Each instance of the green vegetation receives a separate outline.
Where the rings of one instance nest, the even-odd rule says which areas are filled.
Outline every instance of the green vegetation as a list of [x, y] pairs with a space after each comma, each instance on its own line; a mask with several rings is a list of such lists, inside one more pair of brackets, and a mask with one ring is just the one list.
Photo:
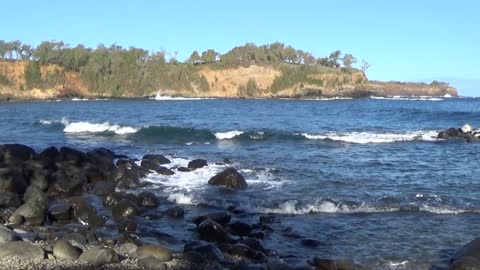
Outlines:
[[0, 74], [0, 85], [6, 86], [10, 86], [12, 83], [9, 79], [9, 78], [2, 74]]
[[[351, 54], [347, 54], [342, 58], [342, 53], [338, 50], [333, 52], [327, 57], [320, 58], [314, 57], [311, 53], [295, 49], [280, 42], [267, 45], [257, 46], [251, 43], [236, 47], [224, 54], [219, 53], [212, 49], [205, 50], [201, 53], [195, 50], [185, 62], [177, 61], [176, 53], [171, 54], [164, 51], [150, 52], [146, 50], [134, 47], [124, 48], [115, 44], [107, 47], [102, 44], [93, 49], [80, 44], [72, 48], [63, 42], [51, 41], [44, 41], [35, 48], [19, 41], [12, 41], [8, 42], [0, 40], [0, 60], [7, 61], [30, 60], [25, 69], [26, 88], [46, 88], [65, 83], [65, 73], [70, 72], [78, 72], [83, 82], [91, 93], [116, 96], [125, 95], [142, 96], [163, 89], [209, 91], [208, 80], [197, 72], [203, 65], [207, 65], [211, 68], [216, 69], [253, 65], [272, 65], [282, 71], [283, 75], [276, 79], [271, 90], [275, 92], [300, 83], [305, 83], [323, 86], [325, 82], [309, 75], [325, 72], [342, 72], [340, 63], [341, 59], [347, 71], [357, 61]], [[255, 81], [251, 80], [241, 90], [246, 96], [253, 95], [259, 88]], [[54, 65], [62, 67], [62, 69], [51, 68], [48, 74], [40, 73], [40, 67]], [[8, 83], [7, 73], [0, 77], [0, 84]]]

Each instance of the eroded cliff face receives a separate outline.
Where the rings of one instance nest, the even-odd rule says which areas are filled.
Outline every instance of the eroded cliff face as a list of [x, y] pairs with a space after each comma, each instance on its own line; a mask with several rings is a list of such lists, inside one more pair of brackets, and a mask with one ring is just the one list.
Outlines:
[[[291, 98], [314, 97], [362, 97], [370, 95], [386, 96], [391, 95], [414, 96], [443, 96], [447, 94], [458, 97], [457, 89], [443, 84], [432, 84], [377, 82], [370, 82], [363, 72], [357, 70], [345, 71], [337, 69], [332, 69], [310, 74], [302, 80], [291, 82], [287, 79], [284, 87], [280, 88], [274, 85], [276, 81], [284, 75], [280, 69], [266, 65], [250, 65], [245, 67], [227, 68], [222, 69], [205, 66], [198, 67], [198, 74], [204, 77], [208, 84], [208, 90], [200, 90], [199, 86], [192, 84], [192, 89], [152, 89], [151, 95], [159, 94], [173, 96], [200, 97], [239, 98], [243, 97], [272, 98], [287, 97]], [[87, 97], [95, 95], [88, 90], [79, 73], [65, 71], [60, 67], [55, 65], [41, 66], [40, 70], [42, 78], [54, 75], [56, 79], [46, 89], [34, 89], [26, 90], [25, 71], [28, 61], [0, 62], [0, 73], [8, 79], [9, 83], [0, 85], [0, 97], [14, 99], [49, 99], [61, 97], [79, 96]], [[125, 98], [133, 96], [125, 94]]]

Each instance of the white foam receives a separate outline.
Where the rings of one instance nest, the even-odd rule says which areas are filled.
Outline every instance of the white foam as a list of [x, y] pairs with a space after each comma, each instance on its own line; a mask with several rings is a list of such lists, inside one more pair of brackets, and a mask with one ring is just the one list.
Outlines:
[[333, 97], [327, 98], [323, 97], [325, 98], [317, 97], [319, 98], [305, 99], [301, 99], [303, 100], [320, 101], [325, 101], [342, 100], [350, 100], [354, 98], [349, 97]]
[[398, 211], [398, 208], [387, 208], [383, 209], [370, 206], [367, 204], [363, 203], [357, 206], [350, 206], [339, 203], [336, 203], [328, 201], [323, 201], [312, 204], [300, 205], [297, 200], [290, 200], [285, 202], [278, 205], [278, 207], [272, 208], [257, 207], [256, 211], [260, 213], [274, 213], [278, 214], [301, 215], [313, 213], [328, 213], [333, 214], [340, 213], [344, 214], [363, 213], [390, 212]]
[[423, 96], [414, 96], [410, 97], [406, 96], [389, 96], [385, 97], [377, 96], [372, 96], [369, 98], [379, 100], [394, 100], [413, 101], [441, 101], [445, 99], [439, 97]]
[[41, 119], [39, 122], [42, 124], [46, 125], [50, 125], [53, 124], [53, 121], [49, 120], [45, 120]]
[[258, 131], [251, 135], [249, 135], [250, 138], [254, 140], [261, 140], [265, 138], [264, 135], [266, 134], [262, 131]]
[[154, 97], [148, 98], [151, 99], [161, 101], [182, 100], [200, 100], [215, 99], [215, 98], [197, 97], [177, 97], [158, 95], [158, 94]]
[[87, 98], [72, 98], [71, 101], [89, 101], [89, 99]]
[[111, 124], [108, 122], [101, 123], [79, 122], [73, 122], [65, 124], [64, 132], [69, 133], [114, 133], [120, 135], [129, 134], [134, 133], [138, 131], [138, 129], [133, 127], [116, 125], [117, 124]]
[[350, 143], [362, 144], [373, 143], [387, 143], [407, 141], [436, 141], [438, 132], [431, 130], [429, 131], [412, 131], [401, 133], [385, 133], [363, 132], [348, 132], [344, 133], [338, 132], [330, 132], [323, 134], [317, 134], [301, 133], [301, 135], [308, 139], [315, 140], [323, 140], [327, 139], [335, 141], [340, 141]]
[[243, 131], [235, 130], [231, 130], [233, 131], [220, 132], [214, 133], [215, 137], [220, 140], [222, 140], [231, 139], [244, 133]]
[[[437, 207], [425, 205], [420, 207], [420, 211], [433, 213], [436, 214], [453, 215], [465, 213], [469, 211], [462, 209], [451, 208], [447, 207]], [[470, 211], [470, 212], [474, 212], [472, 211]]]
[[174, 193], [169, 195], [167, 199], [172, 202], [179, 204], [189, 205], [193, 205], [196, 204], [195, 199], [194, 201], [193, 196], [189, 195], [184, 194], [186, 193], [179, 192], [178, 193]]

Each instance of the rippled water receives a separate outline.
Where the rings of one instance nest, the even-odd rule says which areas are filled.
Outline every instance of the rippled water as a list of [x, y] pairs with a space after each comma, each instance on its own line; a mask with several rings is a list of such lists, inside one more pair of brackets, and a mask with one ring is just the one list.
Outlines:
[[[100, 146], [110, 148], [118, 153], [136, 157], [152, 152], [166, 154], [174, 161], [169, 166], [186, 165], [192, 158], [206, 158], [210, 165], [197, 171], [170, 176], [150, 175], [144, 180], [155, 184], [151, 188], [172, 202], [185, 205], [188, 219], [201, 213], [222, 209], [233, 205], [247, 212], [236, 219], [254, 222], [260, 214], [275, 213], [279, 218], [271, 225], [276, 230], [264, 240], [266, 246], [292, 262], [306, 261], [314, 256], [352, 258], [372, 269], [435, 269], [443, 267], [455, 250], [480, 234], [479, 144], [435, 139], [437, 132], [448, 127], [458, 127], [466, 123], [480, 127], [480, 99], [428, 99], [302, 100], [118, 100], [35, 102], [0, 104], [0, 143], [24, 143], [38, 150], [51, 145], [59, 146], [68, 145], [86, 150]], [[230, 192], [207, 185], [208, 178], [230, 165], [237, 167], [250, 184], [246, 191]], [[192, 237], [191, 225], [183, 223], [173, 225], [163, 221], [154, 221], [182, 240]], [[301, 247], [300, 238], [315, 238], [322, 244], [316, 249]]]

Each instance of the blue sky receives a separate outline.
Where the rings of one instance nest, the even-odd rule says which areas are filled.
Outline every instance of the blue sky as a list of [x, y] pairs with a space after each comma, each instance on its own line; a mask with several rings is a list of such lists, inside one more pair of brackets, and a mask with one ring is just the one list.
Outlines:
[[338, 48], [345, 53], [351, 53], [359, 59], [365, 59], [373, 65], [367, 72], [368, 79], [379, 80], [418, 81], [445, 80], [459, 87], [461, 95], [480, 96], [480, 9], [480, 1], [470, 0], [449, 1], [445, 0], [412, 0], [396, 1], [366, 0], [362, 1], [348, 0], [331, 1], [299, 0], [294, 1], [252, 0], [233, 1], [217, 0], [189, 1], [148, 1], [144, 0], [130, 1], [119, 0], [115, 1], [49, 1], [23, 0], [20, 5], [14, 1], [3, 1], [0, 19], [0, 40], [20, 40], [25, 43], [36, 45], [45, 40], [61, 40], [72, 45], [81, 43], [94, 48], [99, 42], [108, 45], [115, 43], [124, 47], [133, 46], [153, 50], [164, 49], [171, 52], [178, 51], [178, 59], [183, 60], [194, 50], [202, 51], [211, 48], [223, 53], [236, 46], [249, 42], [259, 45], [279, 41], [310, 52], [317, 56], [325, 56]]

